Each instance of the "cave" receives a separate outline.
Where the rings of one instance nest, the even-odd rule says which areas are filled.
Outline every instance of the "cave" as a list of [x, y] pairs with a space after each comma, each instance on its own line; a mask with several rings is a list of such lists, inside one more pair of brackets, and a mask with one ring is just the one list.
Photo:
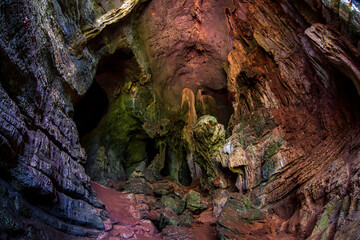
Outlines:
[[75, 105], [74, 110], [74, 116], [73, 118], [76, 124], [79, 134], [80, 139], [92, 131], [92, 130], [96, 128], [101, 119], [106, 113], [108, 109], [109, 105], [108, 97], [105, 92], [97, 82], [95, 79], [83, 98], [79, 100], [79, 102]]
[[[208, 114], [215, 116], [220, 123], [227, 127], [231, 116], [233, 114], [234, 110], [229, 99], [227, 87], [219, 90], [215, 90], [210, 88], [203, 88], [198, 91], [198, 101], [200, 102], [196, 113], [200, 116]], [[210, 101], [205, 98], [208, 96], [212, 97], [210, 99], [214, 99], [214, 103], [210, 100]]]
[[239, 0], [166, 0], [121, 0], [43, 1], [7, 0], [0, 3], [0, 179], [0, 239], [105, 239], [132, 239], [169, 240], [186, 239], [209, 240], [240, 239], [358, 239], [360, 230], [359, 203], [360, 149], [360, 5], [360, 1], [276, 0], [243, 1]]
[[339, 71], [335, 70], [333, 75], [334, 81], [334, 85], [335, 91], [333, 96], [337, 104], [336, 105], [339, 109], [339, 110], [343, 115], [348, 124], [353, 125], [358, 123], [360, 106], [359, 102], [360, 100], [360, 96], [354, 84], [351, 79]]

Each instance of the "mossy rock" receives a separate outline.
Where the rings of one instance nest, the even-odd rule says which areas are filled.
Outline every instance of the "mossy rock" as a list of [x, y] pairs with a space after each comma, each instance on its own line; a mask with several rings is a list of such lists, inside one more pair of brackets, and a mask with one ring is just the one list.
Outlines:
[[332, 219], [336, 219], [338, 214], [338, 213], [342, 207], [342, 201], [339, 196], [336, 196], [335, 198], [326, 205], [322, 214], [320, 215], [314, 228], [312, 234], [316, 236], [321, 235], [321, 239], [327, 239], [328, 236], [330, 232], [331, 225], [333, 224]]
[[218, 123], [216, 118], [210, 115], [206, 115], [199, 118], [192, 128], [192, 149], [194, 149], [195, 161], [198, 166], [202, 169], [203, 176], [202, 177], [202, 181], [204, 188], [207, 184], [211, 189], [213, 186], [213, 180], [217, 177], [218, 173], [217, 169], [215, 165], [214, 154], [217, 150], [224, 146], [225, 140], [225, 133], [224, 126]]
[[155, 196], [165, 196], [169, 194], [170, 192], [170, 188], [168, 186], [160, 185], [155, 185], [154, 188], [154, 192]]
[[202, 201], [200, 193], [193, 190], [190, 190], [186, 195], [184, 198], [186, 201], [186, 208], [190, 211], [196, 214], [198, 214], [207, 209], [208, 206], [207, 203]]
[[160, 200], [161, 203], [163, 204], [164, 208], [167, 208], [178, 215], [180, 215], [185, 209], [185, 201], [182, 200], [175, 196], [174, 197], [168, 196], [162, 196]]
[[276, 161], [273, 159], [268, 159], [267, 161], [266, 159], [262, 167], [262, 178], [264, 181], [268, 181], [269, 180], [271, 175], [275, 172], [277, 165], [276, 166]]
[[276, 127], [276, 125], [269, 115], [264, 114], [260, 113], [256, 113], [251, 115], [249, 114], [243, 116], [238, 123], [238, 124], [234, 130], [239, 137], [238, 141], [244, 149], [251, 145], [255, 145], [261, 141], [262, 141], [262, 137], [266, 131], [268, 131]]
[[264, 152], [264, 161], [262, 167], [262, 180], [264, 181], [268, 181], [277, 168], [278, 167], [277, 162], [274, 158], [271, 158], [279, 152], [279, 150], [283, 143], [281, 139], [279, 140], [272, 140], [267, 146]]
[[132, 173], [140, 163], [144, 161], [146, 162], [147, 160], [147, 143], [145, 140], [141, 139], [135, 139], [130, 141], [126, 149], [126, 156], [124, 165], [126, 169], [126, 174], [128, 179]]
[[176, 214], [170, 211], [163, 211], [160, 216], [159, 228], [162, 229], [166, 227], [168, 225], [181, 226], [181, 217]]
[[193, 213], [187, 210], [185, 210], [180, 216], [180, 218], [181, 226], [190, 227], [191, 227], [191, 226], [194, 221]]
[[144, 178], [140, 177], [131, 177], [127, 182], [125, 189], [127, 193], [143, 194], [152, 196], [153, 194], [153, 188]]
[[282, 141], [275, 141], [275, 140], [270, 142], [265, 150], [264, 154], [264, 158], [265, 160], [269, 159], [277, 153], [279, 152], [279, 149], [282, 144]]
[[160, 218], [159, 227], [162, 229], [166, 227], [167, 225], [180, 226], [190, 227], [194, 220], [193, 214], [189, 211], [188, 210], [184, 211], [184, 213], [180, 215], [175, 215], [177, 214], [170, 212], [172, 211], [166, 211], [166, 210], [162, 212]]

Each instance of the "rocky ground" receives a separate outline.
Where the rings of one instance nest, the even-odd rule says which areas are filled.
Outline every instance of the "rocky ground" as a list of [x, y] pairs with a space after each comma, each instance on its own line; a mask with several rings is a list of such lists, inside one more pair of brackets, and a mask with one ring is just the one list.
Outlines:
[[[142, 186], [137, 183], [134, 187], [123, 182], [118, 184], [112, 188], [93, 182], [92, 185], [98, 197], [104, 204], [111, 220], [109, 227], [98, 239], [164, 239], [168, 240], [175, 239], [211, 240], [220, 239], [295, 239], [294, 237], [283, 232], [279, 228], [283, 220], [276, 216], [252, 207], [249, 199], [245, 198], [239, 193], [219, 192], [212, 195], [201, 193], [199, 182], [188, 187], [184, 187], [165, 179], [152, 184], [141, 182], [147, 186]], [[143, 191], [148, 187], [154, 192]], [[123, 190], [129, 188], [133, 190]]]
[[296, 239], [295, 236], [286, 232], [286, 219], [280, 217], [273, 211], [265, 208], [261, 209], [253, 204], [248, 196], [238, 192], [227, 189], [218, 189], [209, 193], [202, 188], [199, 179], [187, 187], [174, 183], [169, 178], [154, 179], [152, 173], [147, 169], [137, 168], [135, 172], [127, 182], [117, 182], [108, 187], [92, 182], [92, 186], [96, 192], [98, 197], [104, 204], [109, 217], [106, 231], [97, 238], [104, 239], [193, 239], [201, 240], [224, 239]]
[[[179, 239], [182, 237], [188, 239], [217, 239], [216, 228], [216, 220], [213, 218], [210, 210], [202, 209], [203, 213], [197, 212], [199, 215], [193, 215], [190, 211], [182, 212], [186, 207], [186, 202], [180, 203], [180, 197], [184, 195], [188, 189], [184, 189], [171, 182], [165, 180], [160, 183], [156, 184], [150, 187], [159, 188], [154, 195], [145, 195], [141, 190], [136, 193], [130, 193], [118, 191], [112, 188], [106, 187], [96, 183], [92, 184], [100, 200], [103, 201], [110, 216], [114, 222], [113, 228], [99, 238], [104, 239]], [[174, 192], [174, 186], [177, 188]]]

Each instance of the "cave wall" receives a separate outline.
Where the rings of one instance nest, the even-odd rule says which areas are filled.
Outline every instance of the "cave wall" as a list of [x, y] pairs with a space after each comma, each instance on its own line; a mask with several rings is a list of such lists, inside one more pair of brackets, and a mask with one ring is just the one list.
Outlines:
[[[250, 197], [261, 206], [267, 206], [288, 221], [281, 226], [282, 230], [303, 239], [343, 238], [348, 239], [355, 238], [359, 225], [352, 221], [357, 212], [351, 205], [358, 201], [356, 192], [359, 183], [355, 180], [358, 173], [358, 135], [359, 101], [357, 72], [359, 68], [359, 54], [357, 49], [358, 33], [354, 33], [354, 29], [358, 29], [357, 21], [352, 21], [359, 16], [358, 3], [354, 2], [352, 7], [337, 3], [307, 1], [307, 3], [280, 1], [234, 1], [235, 11], [226, 10], [234, 41], [234, 50], [229, 54], [228, 83], [229, 92], [232, 92], [234, 111], [231, 120], [233, 131], [226, 143], [234, 148], [230, 153], [228, 166], [236, 156], [244, 156], [247, 160], [243, 191], [251, 191]], [[235, 230], [226, 237], [235, 236], [240, 233]]]
[[[78, 235], [95, 235], [105, 227], [100, 216], [104, 206], [98, 200], [90, 185], [90, 179], [80, 162], [86, 162], [86, 154], [80, 143], [76, 126], [72, 119], [74, 111], [73, 104], [75, 98], [85, 93], [90, 86], [96, 61], [86, 48], [83, 52], [82, 59], [77, 59], [69, 48], [72, 39], [80, 30], [80, 25], [94, 20], [96, 14], [91, 3], [86, 1], [61, 1], [2, 1], [0, 6], [1, 30], [0, 38], [1, 74], [0, 93], [1, 105], [0, 117], [1, 155], [1, 238], [8, 236], [25, 236], [36, 239], [47, 238], [48, 225], [55, 229]], [[57, 237], [61, 238], [61, 232]]]
[[[50, 227], [75, 235], [96, 235], [106, 227], [103, 206], [97, 199], [90, 185], [90, 178], [106, 184], [112, 181], [125, 180], [142, 161], [149, 165], [157, 156], [165, 156], [166, 163], [160, 163], [165, 169], [162, 173], [185, 185], [190, 183], [189, 173], [196, 177], [196, 170], [192, 169], [194, 148], [191, 138], [193, 124], [203, 115], [210, 114], [227, 127], [227, 137], [222, 148], [218, 148], [218, 162], [237, 176], [236, 187], [260, 207], [278, 215], [284, 220], [281, 231], [303, 238], [328, 238], [355, 239], [359, 230], [358, 212], [359, 136], [359, 113], [360, 71], [359, 66], [360, 32], [359, 1], [314, 1], [260, 0], [206, 1], [202, 0], [168, 1], [157, 0], [145, 1], [20, 1], [8, 0], [0, 3], [0, 74], [0, 118], [1, 200], [2, 236], [13, 235], [49, 238], [42, 234]], [[81, 133], [81, 145], [78, 131], [85, 120], [73, 116], [80, 114], [83, 101], [86, 108], [98, 111], [95, 124]], [[104, 105], [96, 110], [86, 100], [86, 95], [95, 84], [103, 96]], [[229, 238], [242, 234], [235, 228], [229, 231], [222, 225], [217, 231], [226, 233]]]

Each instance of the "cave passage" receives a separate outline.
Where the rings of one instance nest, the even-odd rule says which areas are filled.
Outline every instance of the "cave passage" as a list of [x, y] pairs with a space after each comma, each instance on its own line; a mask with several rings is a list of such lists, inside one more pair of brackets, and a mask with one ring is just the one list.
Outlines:
[[227, 128], [229, 121], [230, 118], [234, 111], [231, 101], [229, 97], [229, 93], [227, 88], [216, 90], [210, 88], [206, 88], [202, 90], [200, 90], [202, 96], [211, 96], [215, 101], [214, 105], [205, 101], [205, 104], [204, 103], [204, 97], [200, 97], [199, 101], [201, 102], [200, 104], [205, 105], [205, 109], [198, 109], [198, 113], [200, 113], [199, 117], [202, 115], [210, 114], [216, 117], [219, 123], [223, 124], [225, 128]]
[[334, 75], [335, 81], [335, 98], [339, 104], [348, 108], [354, 113], [358, 113], [360, 109], [360, 97], [358, 93], [354, 84], [351, 79], [347, 77], [339, 71], [335, 71]]
[[104, 57], [99, 61], [96, 74], [92, 84], [90, 88], [82, 99], [75, 105], [74, 120], [78, 128], [80, 139], [97, 127], [102, 118], [106, 115], [109, 107], [110, 98], [113, 97], [113, 89], [119, 89], [122, 83], [121, 79], [126, 77], [130, 73], [125, 72], [133, 65], [132, 58], [134, 54], [120, 51], [116, 51], [115, 53]]
[[74, 116], [74, 120], [78, 129], [80, 139], [97, 127], [102, 117], [106, 114], [109, 104], [107, 96], [105, 92], [95, 80], [94, 81], [90, 88], [86, 93], [84, 97], [75, 105]]

